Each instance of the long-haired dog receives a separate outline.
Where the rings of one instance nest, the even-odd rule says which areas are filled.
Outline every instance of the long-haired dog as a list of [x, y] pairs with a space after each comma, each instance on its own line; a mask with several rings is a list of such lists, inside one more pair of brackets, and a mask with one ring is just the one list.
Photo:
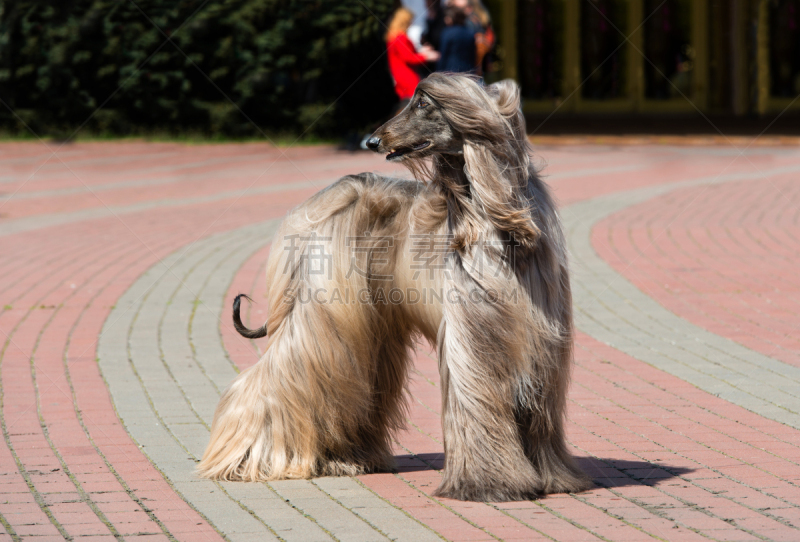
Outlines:
[[392, 435], [405, 424], [405, 395], [412, 347], [420, 336], [437, 345], [441, 382], [445, 464], [438, 495], [464, 500], [493, 501], [522, 500], [546, 493], [582, 491], [592, 484], [574, 464], [565, 443], [564, 418], [571, 365], [573, 334], [567, 255], [560, 222], [548, 190], [534, 171], [516, 84], [506, 80], [487, 87], [467, 76], [434, 74], [422, 81], [407, 108], [376, 131], [367, 145], [407, 165], [418, 180], [400, 180], [367, 173], [343, 178], [291, 212], [278, 232], [267, 267], [270, 314], [262, 329], [248, 330], [239, 318], [239, 296], [234, 303], [234, 320], [238, 331], [248, 338], [270, 337], [261, 361], [237, 377], [223, 395], [215, 413], [210, 442], [198, 468], [201, 475], [212, 479], [253, 481], [333, 475], [351, 475], [392, 469]]

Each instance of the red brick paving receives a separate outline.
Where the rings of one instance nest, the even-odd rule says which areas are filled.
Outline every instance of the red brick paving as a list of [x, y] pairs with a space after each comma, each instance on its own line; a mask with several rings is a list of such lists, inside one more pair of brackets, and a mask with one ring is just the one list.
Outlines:
[[[304, 189], [139, 212], [0, 237], [0, 308], [0, 329], [6, 337], [0, 367], [4, 444], [0, 446], [0, 518], [17, 536], [103, 534], [154, 533], [146, 539], [219, 539], [213, 528], [177, 496], [120, 425], [95, 361], [95, 342], [112, 305], [136, 278], [166, 255], [201, 237], [281, 215], [315, 191]], [[654, 537], [669, 540], [797, 540], [800, 536], [800, 432], [742, 409], [579, 333], [569, 415], [568, 436], [583, 467], [594, 477], [599, 487], [579, 495], [556, 495], [534, 502], [493, 504], [465, 503], [433, 498], [442, 451], [436, 359], [420, 351], [412, 380], [409, 428], [398, 438], [399, 473], [361, 476], [363, 485], [450, 540], [639, 540]], [[796, 268], [798, 185], [788, 176], [769, 185], [753, 182], [679, 191], [625, 210], [597, 225], [593, 239], [602, 256], [669, 309], [695, 323], [783, 361], [797, 360], [797, 342], [788, 317], [797, 297]], [[326, 148], [291, 149], [288, 160], [274, 149], [259, 145], [190, 146], [140, 143], [71, 145], [57, 152], [66, 165], [34, 143], [0, 145], [2, 174], [18, 180], [0, 186], [5, 194], [19, 190], [27, 199], [0, 201], [0, 227], [13, 218], [224, 192], [312, 179], [331, 180], [344, 173], [387, 168], [375, 156], [340, 154]], [[542, 149], [557, 195], [564, 205], [605, 193], [731, 172], [732, 156], [684, 152], [662, 147], [615, 149], [583, 146]], [[243, 266], [229, 289], [227, 303], [242, 290], [260, 302], [248, 308], [252, 323], [265, 318], [263, 264], [270, 248], [265, 244]], [[230, 358], [242, 369], [258, 360], [254, 344], [235, 335], [223, 319], [221, 330]], [[764, 151], [748, 157], [751, 166], [797, 165], [797, 156]], [[85, 186], [105, 186], [96, 194], [60, 195], [54, 191]], [[647, 231], [668, 225], [676, 231], [652, 244]], [[151, 185], [113, 189], [113, 183], [151, 181]], [[196, 164], [219, 159], [219, 163], [197, 168]]]
[[626, 209], [597, 224], [593, 233], [593, 243], [599, 254], [638, 287], [673, 312], [706, 329], [769, 356], [800, 367], [800, 271], [800, 186], [795, 173], [729, 185], [694, 188], [677, 191]]
[[[6, 337], [0, 369], [3, 387], [3, 412], [6, 446], [0, 448], [0, 465], [7, 498], [0, 506], [0, 513], [17, 535], [164, 534], [187, 540], [216, 539], [220, 536], [171, 489], [131, 440], [117, 419], [95, 361], [95, 343], [112, 304], [142, 272], [171, 252], [199, 238], [271, 216], [280, 216], [316, 190], [307, 188], [275, 195], [227, 199], [214, 206], [198, 205], [166, 213], [157, 210], [120, 217], [83, 222], [0, 238], [0, 265], [4, 271], [2, 307], [0, 327]], [[130, 168], [120, 181], [112, 169], [96, 171], [96, 159], [121, 157], [127, 167], [132, 161], [144, 169], [154, 167], [148, 156], [174, 150], [172, 167], [178, 170], [216, 154], [230, 161], [245, 153], [251, 160], [241, 172], [230, 166], [216, 177], [217, 191], [233, 189], [232, 183], [221, 183], [219, 177], [236, 176], [235, 189], [266, 185], [276, 178], [260, 174], [272, 167], [296, 170], [286, 182], [315, 173], [322, 186], [345, 172], [337, 163], [348, 159], [327, 149], [311, 149], [310, 155], [332, 158], [312, 163], [311, 172], [301, 171], [274, 149], [227, 146], [190, 147], [171, 145], [74, 145], [63, 162], [36, 146], [23, 146], [33, 158], [12, 170], [21, 180], [4, 187], [7, 193], [24, 190], [45, 192], [37, 203], [39, 213], [72, 212], [86, 207], [85, 200], [93, 200], [96, 207], [132, 202], [133, 196], [101, 192], [83, 200], [46, 196], [46, 191], [88, 184], [121, 182], [138, 176]], [[16, 210], [31, 200], [0, 201], [1, 223], [26, 214]], [[135, 202], [181, 196], [155, 185]], [[0, 156], [0, 163], [19, 160], [19, 148]], [[55, 172], [39, 180], [48, 163]], [[189, 535], [184, 528], [187, 521], [198, 526]], [[252, 162], [258, 162], [260, 171], [252, 172]], [[220, 217], [211, 223], [208, 216]]]

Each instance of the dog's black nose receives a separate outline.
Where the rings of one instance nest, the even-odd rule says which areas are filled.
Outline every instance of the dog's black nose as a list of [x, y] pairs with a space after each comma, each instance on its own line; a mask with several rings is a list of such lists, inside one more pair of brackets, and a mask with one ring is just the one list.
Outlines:
[[373, 137], [369, 138], [369, 139], [366, 144], [369, 149], [372, 150], [377, 150], [381, 142], [381, 139], [373, 136]]

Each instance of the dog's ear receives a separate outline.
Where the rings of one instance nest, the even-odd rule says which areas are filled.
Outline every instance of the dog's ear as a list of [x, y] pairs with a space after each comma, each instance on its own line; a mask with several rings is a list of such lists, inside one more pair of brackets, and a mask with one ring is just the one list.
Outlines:
[[520, 108], [520, 90], [518, 85], [511, 79], [507, 79], [495, 83], [488, 86], [487, 90], [491, 96], [495, 99], [500, 113], [506, 116], [510, 116], [516, 113]]
[[525, 122], [521, 107], [520, 87], [517, 83], [510, 79], [506, 79], [495, 83], [487, 87], [487, 92], [495, 101], [500, 115], [507, 121], [511, 128], [515, 137], [518, 139], [525, 136]]

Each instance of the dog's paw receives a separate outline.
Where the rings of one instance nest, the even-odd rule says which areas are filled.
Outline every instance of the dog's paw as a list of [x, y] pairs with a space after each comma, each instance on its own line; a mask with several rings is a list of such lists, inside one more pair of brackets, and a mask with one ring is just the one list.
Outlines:
[[472, 481], [461, 481], [457, 483], [450, 483], [444, 480], [438, 489], [434, 492], [434, 496], [464, 501], [489, 502], [509, 502], [529, 500], [539, 497], [541, 493], [533, 484], [515, 484], [483, 483]]
[[548, 482], [543, 489], [542, 494], [561, 493], [578, 493], [594, 488], [593, 480], [583, 473], [579, 472], [570, 472], [556, 477]]

